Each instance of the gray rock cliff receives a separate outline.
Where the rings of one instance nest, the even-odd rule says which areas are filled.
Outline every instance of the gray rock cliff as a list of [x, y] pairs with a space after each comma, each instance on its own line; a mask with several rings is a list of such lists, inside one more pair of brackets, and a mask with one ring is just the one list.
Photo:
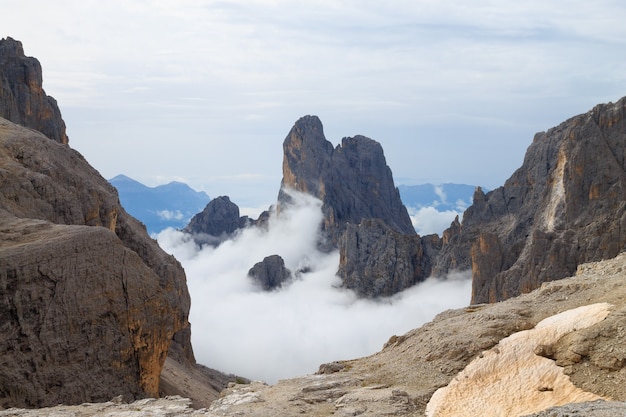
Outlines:
[[278, 201], [283, 204], [289, 203], [290, 197], [281, 190], [286, 187], [312, 195], [323, 201], [322, 210], [324, 214], [322, 229], [327, 235], [330, 242], [335, 247], [347, 224], [359, 224], [363, 219], [376, 218], [381, 219], [390, 228], [398, 233], [416, 235], [405, 207], [400, 200], [399, 191], [394, 185], [391, 171], [386, 162], [381, 145], [377, 142], [363, 136], [342, 139], [341, 144], [334, 148], [330, 142], [325, 139], [321, 122], [316, 116], [305, 116], [297, 121], [284, 141], [283, 176]]
[[338, 274], [342, 278], [344, 287], [354, 290], [359, 295], [363, 297], [372, 298], [383, 296], [390, 296], [412, 286], [428, 277], [431, 271], [430, 258], [426, 255], [425, 242], [417, 235], [402, 234], [392, 230], [383, 222], [379, 219], [365, 219], [359, 225], [348, 224], [340, 239], [340, 263]]
[[49, 138], [60, 143], [67, 144], [68, 140], [66, 133], [66, 127], [55, 99], [47, 95], [42, 87], [43, 81], [41, 65], [36, 58], [25, 56], [22, 43], [11, 38], [0, 39], [0, 117], [4, 118], [13, 122], [39, 131]]
[[526, 154], [523, 164], [501, 187], [485, 194], [479, 188], [475, 194], [473, 204], [464, 213], [462, 225], [456, 224], [446, 232], [446, 241], [433, 269], [439, 273], [454, 268], [473, 269], [472, 299], [474, 303], [499, 301], [537, 288], [544, 282], [570, 276], [581, 263], [614, 257], [626, 244], [626, 97], [616, 103], [602, 104], [588, 112], [572, 118], [549, 130], [536, 135]]

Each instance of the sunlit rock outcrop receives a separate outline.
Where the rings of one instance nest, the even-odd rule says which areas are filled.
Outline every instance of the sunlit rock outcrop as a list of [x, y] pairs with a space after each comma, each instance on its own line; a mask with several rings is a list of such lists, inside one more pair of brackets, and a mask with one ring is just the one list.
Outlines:
[[445, 387], [437, 390], [428, 403], [425, 414], [429, 417], [480, 416], [520, 416], [543, 410], [551, 406], [602, 399], [599, 395], [577, 388], [553, 360], [537, 355], [537, 352], [549, 349], [562, 337], [578, 330], [590, 327], [605, 319], [612, 305], [605, 303], [598, 303], [569, 310], [547, 318], [538, 323], [534, 329], [518, 332], [501, 340], [496, 346], [482, 353], [475, 359]]

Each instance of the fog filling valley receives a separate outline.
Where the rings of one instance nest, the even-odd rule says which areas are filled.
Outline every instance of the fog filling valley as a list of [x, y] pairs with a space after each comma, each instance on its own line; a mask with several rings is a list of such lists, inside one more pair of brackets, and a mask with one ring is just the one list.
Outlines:
[[[374, 301], [357, 298], [352, 291], [340, 288], [341, 280], [335, 275], [339, 262], [339, 252], [321, 253], [316, 246], [322, 215], [320, 201], [307, 194], [293, 194], [295, 205], [270, 218], [268, 229], [248, 228], [216, 248], [196, 245], [191, 236], [172, 229], [163, 230], [157, 237], [159, 244], [181, 262], [185, 270], [192, 301], [190, 318], [194, 351], [198, 362], [221, 371], [271, 383], [283, 378], [314, 373], [322, 363], [365, 356], [379, 351], [390, 336], [402, 334], [423, 324], [445, 309], [462, 307], [469, 304], [471, 283], [469, 272], [452, 274], [445, 280], [429, 279], [393, 297]], [[264, 292], [247, 275], [250, 268], [265, 257], [274, 254], [280, 255], [291, 272], [308, 267], [310, 272], [303, 273], [277, 291]]]

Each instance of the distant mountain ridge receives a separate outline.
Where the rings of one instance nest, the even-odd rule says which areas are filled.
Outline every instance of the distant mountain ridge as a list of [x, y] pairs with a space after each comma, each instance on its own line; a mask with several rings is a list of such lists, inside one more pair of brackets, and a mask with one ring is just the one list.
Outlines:
[[109, 180], [109, 181], [118, 191], [122, 206], [132, 215], [144, 223], [149, 234], [157, 233], [169, 227], [176, 228], [183, 228], [195, 214], [202, 210], [211, 199], [204, 191], [196, 191], [188, 185], [181, 182], [172, 182], [154, 187], [147, 186], [125, 175], [119, 175]]

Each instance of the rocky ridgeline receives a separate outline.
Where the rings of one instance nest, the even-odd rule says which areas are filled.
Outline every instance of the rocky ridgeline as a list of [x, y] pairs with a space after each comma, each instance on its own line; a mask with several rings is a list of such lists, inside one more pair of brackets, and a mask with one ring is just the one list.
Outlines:
[[365, 219], [377, 218], [383, 220], [388, 227], [397, 233], [415, 235], [415, 231], [405, 207], [401, 201], [398, 189], [394, 185], [391, 170], [387, 165], [381, 145], [377, 142], [364, 136], [347, 137], [342, 139], [341, 144], [335, 147], [325, 138], [321, 121], [315, 116], [305, 116], [297, 121], [283, 142], [283, 177], [278, 199], [279, 207], [289, 203], [291, 199], [285, 188], [307, 193], [321, 200], [324, 217], [322, 228], [331, 244], [336, 247], [341, 236], [348, 224], [358, 224]]
[[[292, 203], [287, 188], [311, 194], [322, 201], [323, 223], [321, 249], [340, 251], [339, 275], [344, 287], [352, 289], [361, 296], [373, 298], [392, 295], [433, 275], [444, 276], [450, 271], [472, 270], [472, 303], [501, 301], [539, 287], [542, 283], [571, 275], [580, 263], [613, 257], [626, 246], [626, 97], [615, 103], [599, 105], [589, 112], [572, 118], [549, 130], [536, 135], [526, 154], [523, 165], [500, 187], [486, 194], [478, 187], [475, 192], [472, 205], [464, 213], [462, 222], [457, 218], [442, 235], [417, 236], [399, 196], [380, 144], [363, 136], [344, 138], [336, 148], [325, 138], [320, 120], [314, 116], [305, 116], [297, 121], [284, 141], [283, 176], [277, 205], [278, 211]], [[235, 225], [239, 219], [234, 215], [231, 220]]]
[[[435, 235], [422, 238], [416, 234], [407, 211], [401, 201], [399, 191], [395, 186], [381, 146], [378, 142], [363, 136], [342, 139], [341, 144], [335, 147], [325, 138], [321, 121], [315, 116], [305, 116], [297, 121], [283, 142], [283, 175], [275, 215], [279, 214], [294, 202], [289, 189], [309, 194], [321, 200], [323, 217], [319, 247], [324, 251], [339, 250], [341, 259], [338, 274], [343, 279], [343, 286], [353, 290], [360, 296], [373, 298], [392, 295], [427, 278], [431, 272], [431, 257], [441, 246], [441, 240]], [[257, 220], [240, 217], [238, 207], [224, 196], [210, 202], [202, 213], [195, 216], [184, 230], [192, 234], [197, 242], [218, 244], [233, 235], [235, 231], [250, 225], [267, 226], [268, 210]], [[263, 288], [274, 289], [287, 279], [282, 269], [263, 261], [256, 265], [251, 276], [257, 277]], [[271, 270], [280, 275], [273, 278]]]
[[479, 189], [475, 192], [473, 204], [464, 212], [462, 224], [457, 223], [444, 233], [445, 243], [435, 262], [434, 271], [444, 273], [451, 269], [472, 269], [472, 303], [500, 301], [539, 287], [542, 283], [570, 276], [581, 263], [615, 257], [626, 245], [626, 97], [617, 102], [599, 105], [587, 113], [574, 117], [547, 131], [536, 135], [526, 154], [523, 164], [501, 187], [485, 194]]
[[340, 264], [337, 274], [341, 277], [344, 287], [354, 290], [360, 296], [373, 298], [392, 295], [427, 278], [432, 270], [430, 260], [423, 254], [437, 251], [438, 239], [422, 238], [416, 234], [393, 180], [392, 173], [386, 162], [382, 147], [378, 142], [363, 136], [347, 137], [342, 139], [341, 144], [335, 147], [325, 138], [321, 121], [315, 116], [305, 116], [297, 121], [283, 142], [283, 177], [278, 198], [278, 209], [290, 205], [291, 197], [284, 189], [291, 189], [310, 194], [322, 201], [323, 222], [320, 229], [324, 235], [319, 247], [326, 250], [340, 250]]
[[0, 117], [21, 125], [34, 129], [41, 132], [50, 139], [65, 144], [69, 143], [66, 133], [66, 127], [55, 99], [47, 95], [42, 87], [43, 81], [41, 65], [36, 58], [25, 56], [22, 43], [11, 38], [0, 39]]

